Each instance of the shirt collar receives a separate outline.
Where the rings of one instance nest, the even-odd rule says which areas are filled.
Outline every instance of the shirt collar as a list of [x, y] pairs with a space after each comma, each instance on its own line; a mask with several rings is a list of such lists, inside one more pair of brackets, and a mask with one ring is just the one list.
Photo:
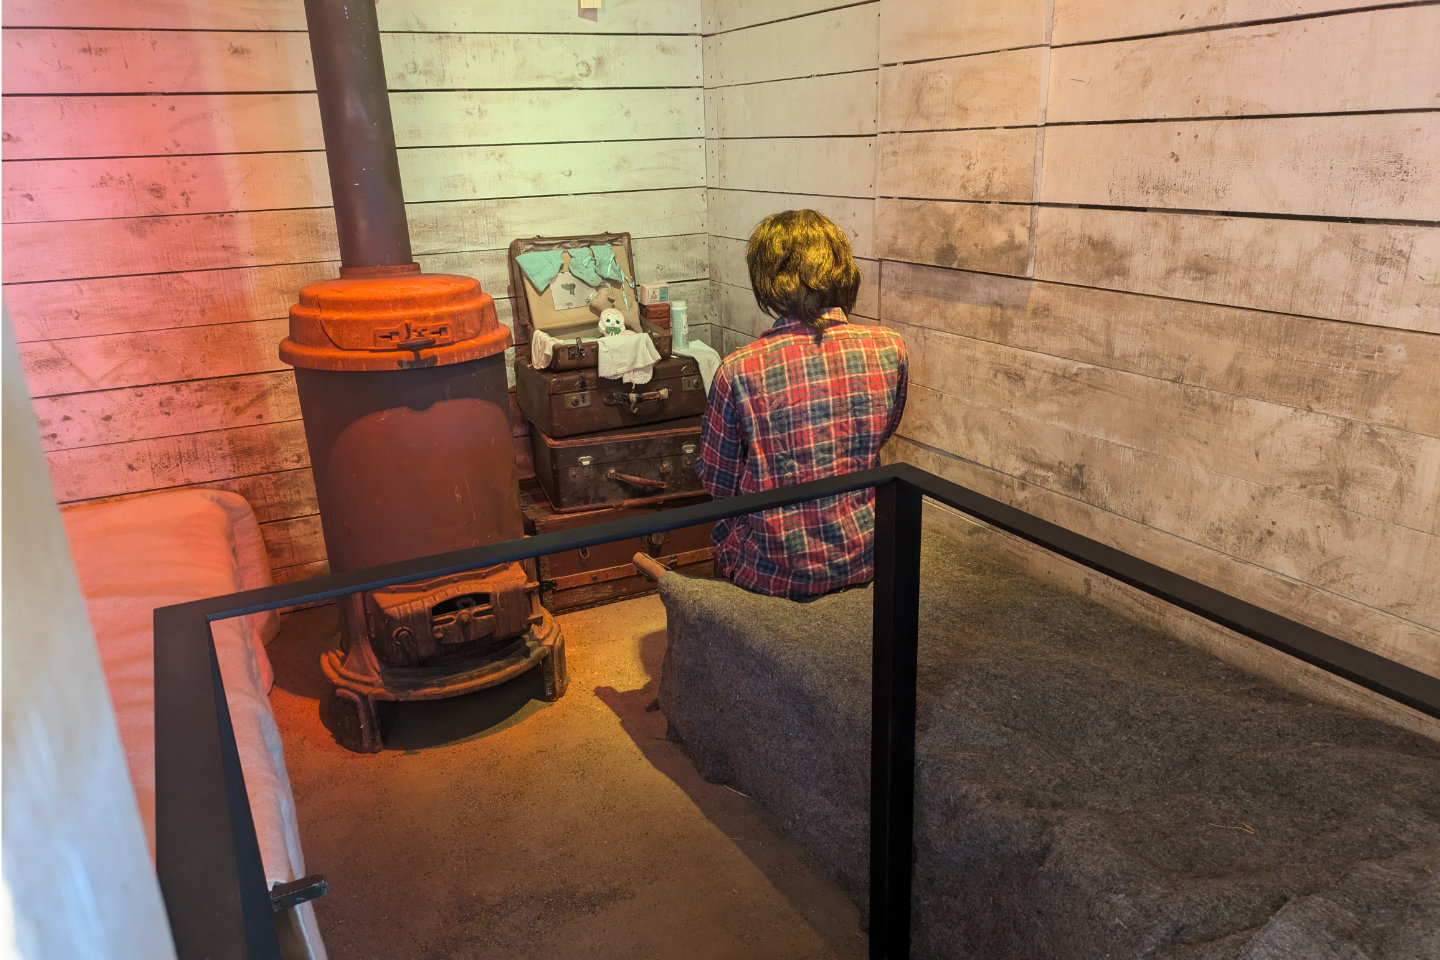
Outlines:
[[[759, 335], [763, 337], [796, 333], [809, 333], [813, 332], [811, 327], [798, 318], [788, 317], [782, 317], [774, 322], [772, 326]], [[840, 307], [834, 307], [822, 314], [822, 318], [835, 323], [847, 323], [848, 321], [844, 312]]]

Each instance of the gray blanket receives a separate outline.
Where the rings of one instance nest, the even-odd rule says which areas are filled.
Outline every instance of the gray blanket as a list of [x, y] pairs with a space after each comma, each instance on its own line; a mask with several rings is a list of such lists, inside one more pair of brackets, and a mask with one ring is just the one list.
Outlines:
[[[1080, 597], [1055, 590], [953, 541], [933, 538], [925, 543], [922, 580], [914, 924], [914, 957], [1001, 960], [1084, 958], [1435, 960], [1440, 957], [1440, 745], [1405, 731], [1296, 696]], [[867, 865], [871, 590], [852, 590], [804, 604], [755, 595], [725, 583], [666, 575], [660, 584], [671, 631], [659, 696], [672, 731], [705, 777], [729, 783], [760, 800], [809, 853], [864, 905]]]

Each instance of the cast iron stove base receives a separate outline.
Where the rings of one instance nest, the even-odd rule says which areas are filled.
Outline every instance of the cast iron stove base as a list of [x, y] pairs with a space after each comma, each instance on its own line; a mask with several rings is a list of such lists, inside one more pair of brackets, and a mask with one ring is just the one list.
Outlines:
[[[505, 648], [487, 655], [483, 661], [467, 669], [447, 668], [441, 676], [433, 669], [388, 667], [369, 657], [356, 658], [337, 648], [322, 654], [321, 667], [334, 688], [332, 725], [337, 741], [351, 751], [369, 753], [383, 750], [383, 739], [377, 708], [377, 703], [437, 699], [458, 696], [503, 683], [537, 667], [541, 670], [544, 700], [554, 702], [564, 695], [568, 686], [564, 639], [560, 626], [549, 612], [540, 607], [541, 619]], [[359, 647], [369, 647], [363, 640]]]

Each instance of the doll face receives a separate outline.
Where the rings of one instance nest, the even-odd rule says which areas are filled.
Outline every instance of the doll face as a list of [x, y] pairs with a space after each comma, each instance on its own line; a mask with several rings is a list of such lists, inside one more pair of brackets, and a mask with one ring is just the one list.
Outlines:
[[612, 309], [606, 309], [601, 314], [598, 326], [601, 334], [607, 336], [616, 335], [624, 332], [626, 328], [624, 315], [618, 310]]

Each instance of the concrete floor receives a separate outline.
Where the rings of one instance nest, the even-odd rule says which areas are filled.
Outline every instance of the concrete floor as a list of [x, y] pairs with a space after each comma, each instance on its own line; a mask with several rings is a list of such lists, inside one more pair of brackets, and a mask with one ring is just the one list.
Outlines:
[[538, 673], [472, 696], [402, 706], [381, 755], [356, 755], [338, 746], [320, 720], [319, 699], [325, 687], [317, 659], [336, 626], [333, 606], [289, 614], [271, 652], [278, 678], [271, 699], [281, 729], [309, 870], [327, 875], [330, 891], [315, 906], [333, 960], [391, 957], [468, 958], [861, 958], [866, 951], [856, 907], [776, 833], [754, 801], [725, 787], [703, 782], [678, 747], [666, 740], [664, 714], [645, 710], [655, 696], [665, 640], [663, 606], [653, 596], [559, 617], [569, 646], [570, 692], [555, 705], [538, 701]]

